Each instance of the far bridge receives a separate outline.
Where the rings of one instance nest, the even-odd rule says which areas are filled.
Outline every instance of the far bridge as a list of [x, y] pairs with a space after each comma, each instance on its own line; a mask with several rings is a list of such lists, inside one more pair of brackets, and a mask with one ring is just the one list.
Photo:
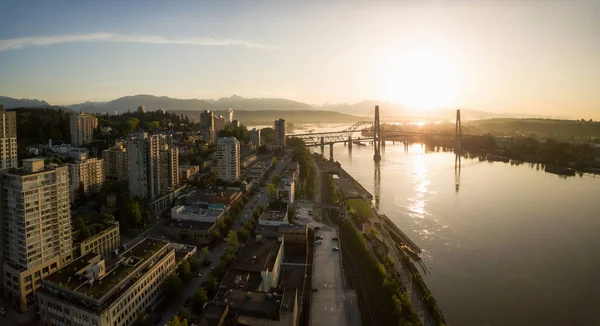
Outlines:
[[321, 150], [321, 155], [324, 155], [324, 146], [329, 144], [330, 160], [333, 160], [333, 145], [336, 143], [346, 143], [350, 151], [353, 144], [361, 144], [364, 142], [373, 143], [374, 147], [374, 161], [381, 161], [381, 148], [385, 146], [385, 141], [399, 141], [407, 143], [411, 139], [419, 140], [426, 136], [455, 136], [455, 150], [458, 154], [461, 150], [462, 137], [485, 137], [480, 135], [463, 135], [462, 131], [460, 109], [456, 113], [456, 125], [455, 132], [442, 133], [381, 130], [379, 118], [379, 106], [375, 106], [375, 117], [373, 122], [369, 121], [361, 121], [354, 124], [345, 130], [328, 132], [295, 134], [288, 134], [289, 137], [295, 137], [303, 140], [306, 147], [311, 147], [320, 146]]

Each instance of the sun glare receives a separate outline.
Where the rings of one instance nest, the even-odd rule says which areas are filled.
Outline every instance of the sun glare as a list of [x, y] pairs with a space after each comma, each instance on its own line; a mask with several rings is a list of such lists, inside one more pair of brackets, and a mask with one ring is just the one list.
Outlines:
[[442, 107], [456, 106], [459, 76], [454, 65], [440, 53], [436, 53], [432, 51], [416, 51], [409, 53], [391, 53], [389, 57], [381, 63], [383, 96], [388, 101], [395, 102], [413, 110], [425, 110]]

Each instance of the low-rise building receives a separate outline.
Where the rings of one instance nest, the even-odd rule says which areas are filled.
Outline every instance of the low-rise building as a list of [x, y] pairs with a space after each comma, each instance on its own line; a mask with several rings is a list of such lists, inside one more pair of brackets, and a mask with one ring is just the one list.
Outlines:
[[110, 265], [97, 254], [89, 253], [79, 258], [58, 271], [42, 280], [37, 299], [42, 322], [46, 325], [74, 325], [117, 326], [132, 325], [140, 312], [149, 312], [161, 297], [163, 288], [162, 284], [168, 275], [174, 272], [176, 264], [175, 250], [164, 240], [146, 238], [124, 252]]
[[248, 291], [237, 289], [233, 289], [220, 293], [218, 297], [214, 301], [207, 304], [203, 313], [200, 325], [205, 326], [238, 325], [269, 326], [296, 326], [299, 322], [299, 318], [300, 302], [298, 298], [298, 290], [294, 288], [284, 288], [281, 293], [277, 293], [256, 291]]
[[191, 177], [200, 171], [200, 166], [198, 165], [181, 165], [179, 169], [180, 171], [180, 179], [181, 183], [186, 182]]
[[84, 240], [79, 244], [80, 256], [85, 255], [90, 252], [97, 254], [99, 254], [104, 257], [108, 257], [114, 253], [119, 248], [120, 242], [119, 222], [115, 221], [106, 223], [106, 227], [94, 235]]
[[288, 215], [288, 208], [286, 203], [280, 202], [271, 202], [265, 211], [261, 215], [259, 218], [258, 223], [259, 226], [276, 226], [287, 225], [289, 224]]
[[255, 234], [263, 237], [269, 239], [276, 239], [284, 237], [287, 244], [306, 244], [308, 241], [308, 227], [305, 225], [288, 224], [286, 225], [263, 225], [257, 226], [255, 230]]
[[258, 237], [254, 240], [248, 240], [244, 245], [230, 269], [223, 279], [221, 285], [230, 288], [236, 288], [243, 289], [247, 291], [262, 291], [266, 292], [277, 286], [281, 269], [281, 264], [284, 260], [284, 237], [273, 239], [269, 239]]
[[171, 209], [171, 218], [175, 220], [180, 220], [202, 222], [211, 222], [213, 223], [220, 219], [224, 214], [224, 210], [211, 210], [210, 207], [199, 207], [187, 206], [179, 205], [181, 206], [176, 206]]
[[160, 232], [170, 237], [180, 239], [182, 242], [189, 243], [200, 246], [201, 245], [205, 245], [209, 243], [213, 240], [212, 233], [216, 226], [216, 222], [207, 222], [184, 220], [176, 221], [178, 220], [171, 220], [166, 225], [160, 226]]

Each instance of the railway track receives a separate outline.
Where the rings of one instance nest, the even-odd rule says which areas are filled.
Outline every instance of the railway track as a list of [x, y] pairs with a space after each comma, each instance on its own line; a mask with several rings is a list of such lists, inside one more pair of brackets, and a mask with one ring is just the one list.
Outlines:
[[373, 325], [379, 325], [371, 304], [368, 294], [363, 282], [361, 282], [361, 278], [360, 269], [356, 263], [350, 255], [344, 253], [344, 250], [342, 249], [343, 262], [348, 268], [350, 279], [351, 279], [358, 296], [361, 313], [362, 320], [364, 326]]

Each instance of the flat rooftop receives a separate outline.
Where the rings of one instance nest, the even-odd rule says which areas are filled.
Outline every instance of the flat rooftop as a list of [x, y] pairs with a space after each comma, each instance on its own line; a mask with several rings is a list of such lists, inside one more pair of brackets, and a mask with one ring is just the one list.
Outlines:
[[244, 247], [238, 255], [231, 269], [242, 271], [257, 272], [268, 270], [272, 271], [281, 245], [280, 241], [273, 239], [264, 239], [257, 242], [252, 240], [247, 241]]
[[280, 221], [284, 220], [286, 216], [286, 212], [272, 211], [266, 211], [261, 214], [259, 220], [268, 221]]
[[213, 302], [208, 302], [204, 308], [202, 315], [201, 320], [199, 324], [201, 326], [219, 326], [222, 317], [226, 314], [226, 310], [227, 310], [225, 305], [219, 305]]
[[[92, 260], [96, 257], [101, 255], [91, 252], [90, 252], [73, 261], [56, 272], [46, 277], [45, 280], [51, 282], [68, 289], [73, 290], [80, 286], [84, 283], [89, 280], [83, 276], [77, 275], [77, 273], [89, 265], [91, 265], [90, 260]], [[98, 258], [98, 262], [102, 259]]]
[[278, 319], [283, 296], [279, 294], [269, 294], [265, 292], [255, 291], [247, 291], [234, 289], [230, 289], [221, 292], [215, 300], [221, 303], [227, 303], [232, 311], [234, 311], [241, 315], [247, 315], [253, 317], [271, 319]]
[[168, 223], [168, 226], [194, 230], [208, 231], [214, 224], [215, 226], [215, 222], [189, 221], [191, 220], [176, 220], [178, 221], [173, 220]]
[[[139, 242], [121, 255], [112, 266], [106, 266], [106, 274], [101, 278], [92, 283], [85, 277], [81, 277], [75, 273], [85, 266], [86, 259], [89, 259], [89, 253], [84, 256], [67, 265], [57, 272], [45, 278], [45, 280], [98, 300], [110, 291], [122, 281], [131, 275], [134, 270], [147, 262], [153, 255], [170, 244], [166, 241], [156, 239], [146, 238]], [[127, 285], [115, 294], [119, 295], [129, 287]]]

